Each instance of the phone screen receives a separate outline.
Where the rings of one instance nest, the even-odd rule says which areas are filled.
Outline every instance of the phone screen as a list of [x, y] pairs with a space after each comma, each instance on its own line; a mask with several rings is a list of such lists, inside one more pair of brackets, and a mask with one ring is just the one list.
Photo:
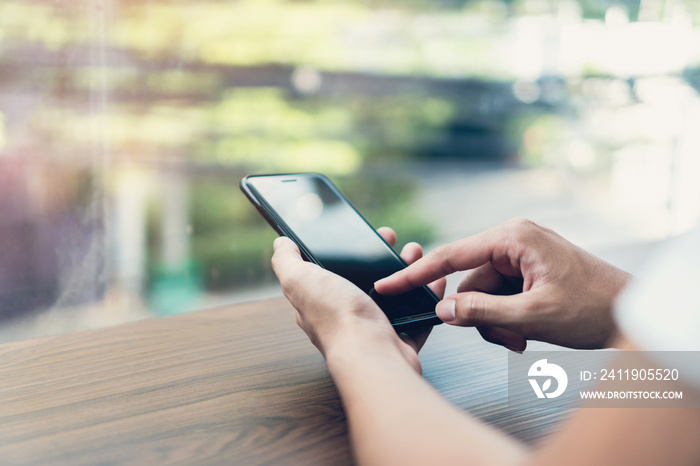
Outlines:
[[436, 296], [424, 286], [398, 296], [381, 296], [373, 289], [374, 282], [406, 267], [393, 251], [345, 198], [323, 176], [307, 174], [302, 175], [277, 175], [248, 177], [247, 181], [271, 207], [279, 218], [303, 245], [317, 263], [323, 267], [349, 280], [372, 297], [388, 317], [392, 324], [401, 324], [435, 316]]

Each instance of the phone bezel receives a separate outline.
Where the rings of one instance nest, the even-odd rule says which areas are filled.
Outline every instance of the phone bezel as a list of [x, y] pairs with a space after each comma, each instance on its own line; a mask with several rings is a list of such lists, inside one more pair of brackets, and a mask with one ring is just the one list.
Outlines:
[[[279, 235], [288, 237], [298, 246], [303, 258], [308, 261], [323, 267], [304, 244], [288, 226], [250, 181], [253, 178], [267, 178], [302, 177], [309, 178], [314, 177], [321, 180], [368, 225], [381, 241], [385, 244], [392, 255], [406, 268], [406, 263], [347, 198], [343, 195], [329, 178], [319, 173], [281, 173], [277, 174], [257, 174], [245, 176], [240, 183], [240, 189], [256, 208], [270, 225]], [[395, 328], [400, 327], [404, 329], [411, 327], [433, 326], [443, 322], [434, 314], [392, 324]], [[429, 287], [421, 287], [438, 303], [439, 299]]]

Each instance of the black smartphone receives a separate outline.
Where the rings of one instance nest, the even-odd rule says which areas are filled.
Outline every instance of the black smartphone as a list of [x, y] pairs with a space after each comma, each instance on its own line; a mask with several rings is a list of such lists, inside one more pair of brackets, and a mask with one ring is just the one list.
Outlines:
[[406, 267], [405, 263], [354, 207], [324, 175], [311, 173], [290, 174], [250, 175], [241, 180], [241, 189], [248, 198], [278, 234], [288, 237], [296, 243], [304, 259], [320, 266], [347, 279], [371, 296], [387, 316], [398, 332], [410, 327], [429, 326], [441, 323], [434, 310], [439, 298], [427, 287], [421, 287], [397, 296], [381, 296], [373, 289], [374, 282]]

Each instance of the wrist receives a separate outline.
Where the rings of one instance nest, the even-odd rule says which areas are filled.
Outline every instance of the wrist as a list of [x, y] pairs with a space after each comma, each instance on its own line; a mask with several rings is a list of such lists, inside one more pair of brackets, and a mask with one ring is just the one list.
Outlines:
[[398, 363], [405, 361], [394, 339], [398, 337], [388, 332], [393, 332], [392, 328], [381, 328], [372, 322], [359, 322], [352, 325], [347, 325], [343, 332], [335, 335], [332, 341], [327, 342], [324, 353], [329, 371], [334, 378], [346, 372], [352, 372], [357, 364], [365, 365], [372, 361], [390, 359], [394, 360]]

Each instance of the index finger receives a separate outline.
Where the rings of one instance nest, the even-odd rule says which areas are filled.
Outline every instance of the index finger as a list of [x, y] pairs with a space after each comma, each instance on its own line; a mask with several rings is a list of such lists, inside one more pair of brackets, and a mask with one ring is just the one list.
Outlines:
[[378, 293], [386, 295], [393, 295], [402, 293], [418, 287], [423, 286], [457, 271], [472, 269], [491, 261], [494, 249], [499, 243], [497, 239], [499, 235], [493, 231], [489, 230], [437, 248], [404, 269], [376, 282], [374, 288]]

